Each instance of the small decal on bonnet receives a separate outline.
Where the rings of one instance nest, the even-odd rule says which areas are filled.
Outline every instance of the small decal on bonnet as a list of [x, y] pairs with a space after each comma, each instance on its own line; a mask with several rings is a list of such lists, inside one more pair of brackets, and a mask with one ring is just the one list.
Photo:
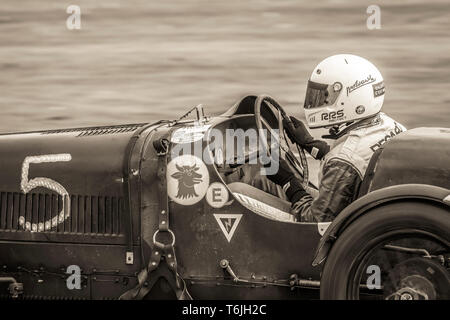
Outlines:
[[174, 131], [171, 137], [171, 142], [180, 144], [183, 143], [191, 143], [200, 140], [204, 137], [205, 132], [210, 128], [210, 125], [198, 125], [196, 126], [183, 127]]

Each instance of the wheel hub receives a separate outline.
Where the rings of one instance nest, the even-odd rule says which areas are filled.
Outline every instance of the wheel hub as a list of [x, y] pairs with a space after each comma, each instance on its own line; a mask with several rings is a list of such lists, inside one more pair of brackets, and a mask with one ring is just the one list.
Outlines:
[[423, 277], [419, 275], [411, 275], [413, 276], [408, 276], [402, 280], [400, 284], [401, 288], [386, 298], [388, 300], [425, 300], [436, 299], [436, 293], [435, 289], [433, 285], [430, 281]]
[[426, 300], [443, 299], [448, 298], [449, 276], [445, 268], [438, 263], [428, 258], [412, 258], [398, 264], [388, 273], [387, 284], [385, 294], [386, 300]]
[[[412, 300], [415, 298], [408, 292], [404, 292], [406, 293], [402, 293], [400, 296], [400, 300]], [[409, 287], [408, 289], [410, 289]]]

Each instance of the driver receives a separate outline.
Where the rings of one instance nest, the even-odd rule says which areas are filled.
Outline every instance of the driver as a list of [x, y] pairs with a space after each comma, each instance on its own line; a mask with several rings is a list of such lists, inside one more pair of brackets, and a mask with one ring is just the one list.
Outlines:
[[322, 137], [334, 140], [330, 150], [313, 139], [302, 122], [294, 117], [289, 121], [284, 120], [284, 127], [289, 138], [295, 143], [304, 148], [316, 158], [322, 159], [319, 177], [319, 192], [316, 198], [308, 194], [292, 173], [290, 167], [284, 160], [280, 160], [279, 170], [276, 174], [266, 176], [272, 181], [282, 187], [292, 204], [292, 212], [300, 222], [324, 222], [333, 220], [337, 214], [355, 199], [372, 154], [387, 141], [407, 129], [380, 111], [384, 100], [385, 87], [379, 70], [371, 63], [363, 58], [353, 55], [341, 54], [326, 58], [315, 67], [308, 82], [304, 106], [304, 111], [309, 128], [329, 128], [329, 134]]

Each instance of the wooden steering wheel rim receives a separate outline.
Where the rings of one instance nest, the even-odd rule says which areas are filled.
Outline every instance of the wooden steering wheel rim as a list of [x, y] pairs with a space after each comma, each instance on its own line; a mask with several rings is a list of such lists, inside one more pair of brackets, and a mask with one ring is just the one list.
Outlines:
[[[258, 136], [260, 136], [259, 134], [263, 128], [263, 119], [261, 115], [261, 110], [263, 102], [265, 101], [271, 104], [274, 108], [278, 110], [281, 117], [289, 120], [287, 114], [280, 104], [276, 100], [271, 97], [267, 95], [258, 95], [255, 101], [254, 108], [254, 113], [256, 125], [258, 132]], [[297, 145], [297, 149], [299, 153], [300, 163], [299, 163], [301, 167], [303, 180], [302, 183], [305, 188], [309, 185], [309, 175], [308, 164], [305, 153], [303, 149]], [[283, 152], [288, 155], [289, 155], [288, 160], [294, 162], [293, 158], [298, 161], [292, 154], [292, 156], [281, 148], [280, 138], [283, 133], [284, 135], [282, 119], [278, 117], [280, 136], [279, 135], [278, 140], [279, 155]], [[265, 149], [269, 154], [269, 146], [267, 140], [260, 137], [259, 141], [263, 143]], [[264, 119], [265, 124], [269, 130], [273, 130], [268, 124]], [[295, 166], [292, 162], [291, 164]]]

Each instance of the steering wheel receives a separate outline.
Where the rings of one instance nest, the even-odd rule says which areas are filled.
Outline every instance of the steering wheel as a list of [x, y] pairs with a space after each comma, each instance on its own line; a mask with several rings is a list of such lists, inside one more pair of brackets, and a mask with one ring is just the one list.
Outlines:
[[[255, 99], [254, 110], [254, 114], [259, 136], [263, 129], [268, 130], [276, 141], [270, 141], [272, 147], [274, 143], [278, 144], [278, 152], [281, 158], [285, 159], [296, 169], [299, 174], [302, 184], [305, 189], [309, 186], [309, 177], [308, 164], [304, 150], [299, 146], [297, 144], [298, 155], [299, 159], [298, 160], [292, 152], [289, 144], [289, 140], [286, 136], [283, 127], [283, 119], [290, 121], [287, 114], [278, 102], [268, 95], [260, 95]], [[279, 135], [275, 132], [268, 122], [261, 114], [263, 103], [270, 109], [278, 121]], [[264, 149], [270, 157], [269, 139], [269, 134], [267, 134], [265, 138], [260, 136], [259, 137], [259, 142], [263, 144]], [[271, 110], [269, 104], [277, 111], [276, 114]]]

